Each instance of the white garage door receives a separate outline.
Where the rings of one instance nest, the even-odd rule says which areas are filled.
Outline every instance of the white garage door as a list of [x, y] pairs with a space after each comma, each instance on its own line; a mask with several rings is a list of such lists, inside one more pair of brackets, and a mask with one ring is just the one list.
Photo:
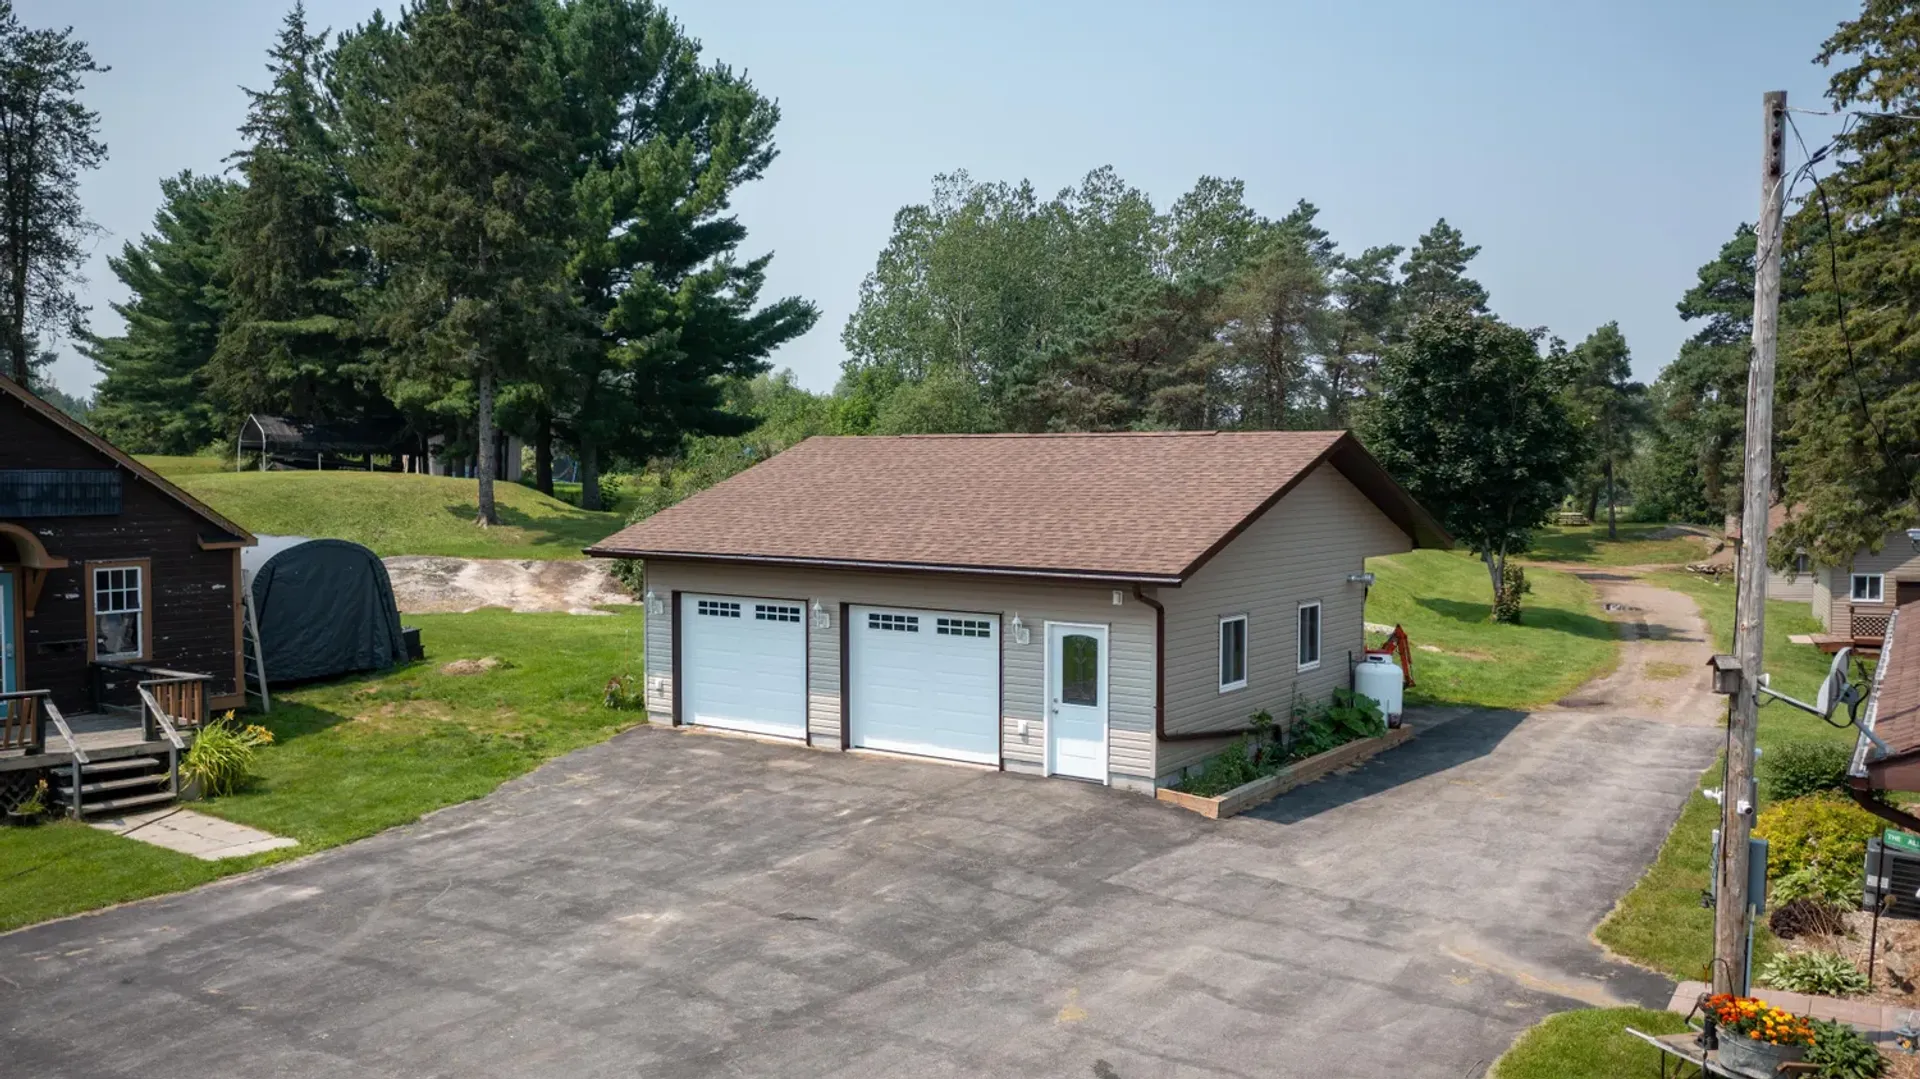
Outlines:
[[803, 602], [788, 600], [731, 596], [682, 594], [681, 599], [681, 722], [776, 736], [804, 738], [806, 734], [806, 633]]
[[849, 741], [852, 746], [990, 764], [999, 763], [1000, 640], [997, 615], [853, 606], [849, 618]]

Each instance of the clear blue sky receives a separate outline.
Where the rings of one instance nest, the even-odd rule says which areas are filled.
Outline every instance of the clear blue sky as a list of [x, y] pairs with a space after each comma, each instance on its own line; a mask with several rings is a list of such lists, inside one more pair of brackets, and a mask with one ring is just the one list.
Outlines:
[[[736, 200], [752, 253], [774, 250], [769, 295], [803, 294], [823, 309], [818, 327], [774, 357], [812, 389], [830, 388], [843, 355], [838, 336], [899, 206], [925, 198], [933, 174], [962, 167], [982, 179], [1030, 179], [1049, 192], [1106, 163], [1165, 206], [1203, 173], [1242, 177], [1257, 208], [1276, 216], [1304, 196], [1345, 250], [1411, 241], [1443, 214], [1484, 250], [1472, 267], [1502, 318], [1578, 340], [1609, 319], [1622, 323], [1642, 378], [1653, 378], [1687, 334], [1673, 303], [1736, 225], [1757, 212], [1760, 93], [1785, 88], [1797, 106], [1820, 109], [1826, 75], [1809, 61], [1832, 28], [1859, 8], [1846, 0], [1617, 0], [1583, 3], [1403, 0], [1142, 3], [1114, 0], [793, 3], [789, 0], [677, 0], [669, 9], [707, 46], [707, 55], [743, 69], [782, 106], [781, 156], [767, 178]], [[96, 330], [118, 328], [107, 302], [124, 296], [104, 257], [149, 227], [162, 175], [222, 169], [245, 105], [239, 85], [260, 85], [263, 59], [284, 8], [269, 0], [16, 0], [29, 25], [72, 24], [113, 72], [96, 77], [87, 99], [101, 114], [111, 162], [83, 184], [87, 207], [107, 232], [87, 270]], [[375, 0], [309, 0], [314, 25], [342, 29], [370, 15]], [[92, 365], [68, 351], [53, 374], [70, 391], [93, 383]], [[1801, 116], [1810, 142], [1833, 124]]]

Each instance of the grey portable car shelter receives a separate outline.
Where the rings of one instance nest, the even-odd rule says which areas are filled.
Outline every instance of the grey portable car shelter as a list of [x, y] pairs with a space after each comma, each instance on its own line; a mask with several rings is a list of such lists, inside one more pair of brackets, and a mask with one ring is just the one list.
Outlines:
[[381, 560], [368, 548], [345, 540], [261, 535], [258, 546], [242, 549], [242, 584], [255, 609], [266, 679], [272, 685], [391, 667], [407, 658], [402, 627], [389, 576]]

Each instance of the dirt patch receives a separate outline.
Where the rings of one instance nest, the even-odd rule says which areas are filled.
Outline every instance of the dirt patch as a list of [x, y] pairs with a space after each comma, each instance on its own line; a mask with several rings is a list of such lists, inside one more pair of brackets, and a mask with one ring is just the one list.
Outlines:
[[482, 674], [506, 666], [505, 662], [495, 657], [490, 656], [477, 659], [461, 659], [450, 662], [440, 667], [440, 674], [456, 676], [466, 676]]
[[503, 607], [519, 613], [557, 612], [590, 615], [607, 614], [599, 607], [635, 604], [635, 598], [613, 577], [609, 563], [603, 560], [563, 561], [468, 559], [437, 556], [397, 556], [384, 559], [402, 613], [462, 613], [489, 607]]
[[1485, 652], [1467, 649], [1444, 649], [1438, 646], [1422, 643], [1414, 647], [1419, 651], [1435, 654], [1447, 655], [1478, 662], [1486, 662], [1496, 660], [1496, 656]]
[[403, 720], [425, 720], [444, 722], [452, 720], [452, 709], [442, 702], [427, 700], [410, 700], [384, 703], [354, 716], [355, 722], [382, 729], [393, 729], [401, 726]]
[[1668, 723], [1703, 725], [1717, 723], [1725, 705], [1710, 690], [1705, 666], [1712, 653], [1706, 626], [1694, 601], [1684, 594], [1647, 583], [1632, 570], [1572, 570], [1596, 588], [1602, 609], [1607, 613], [1622, 641], [1619, 664], [1614, 671], [1579, 687], [1556, 704], [1558, 709], [1644, 717]]

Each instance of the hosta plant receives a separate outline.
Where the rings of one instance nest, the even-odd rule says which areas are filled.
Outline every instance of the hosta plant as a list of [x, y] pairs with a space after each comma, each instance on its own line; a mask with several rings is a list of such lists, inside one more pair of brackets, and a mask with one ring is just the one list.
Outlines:
[[1834, 952], [1814, 950], [1778, 954], [1763, 969], [1760, 975], [1762, 982], [1774, 988], [1823, 996], [1842, 997], [1863, 994], [1871, 988], [1867, 978], [1850, 960]]

